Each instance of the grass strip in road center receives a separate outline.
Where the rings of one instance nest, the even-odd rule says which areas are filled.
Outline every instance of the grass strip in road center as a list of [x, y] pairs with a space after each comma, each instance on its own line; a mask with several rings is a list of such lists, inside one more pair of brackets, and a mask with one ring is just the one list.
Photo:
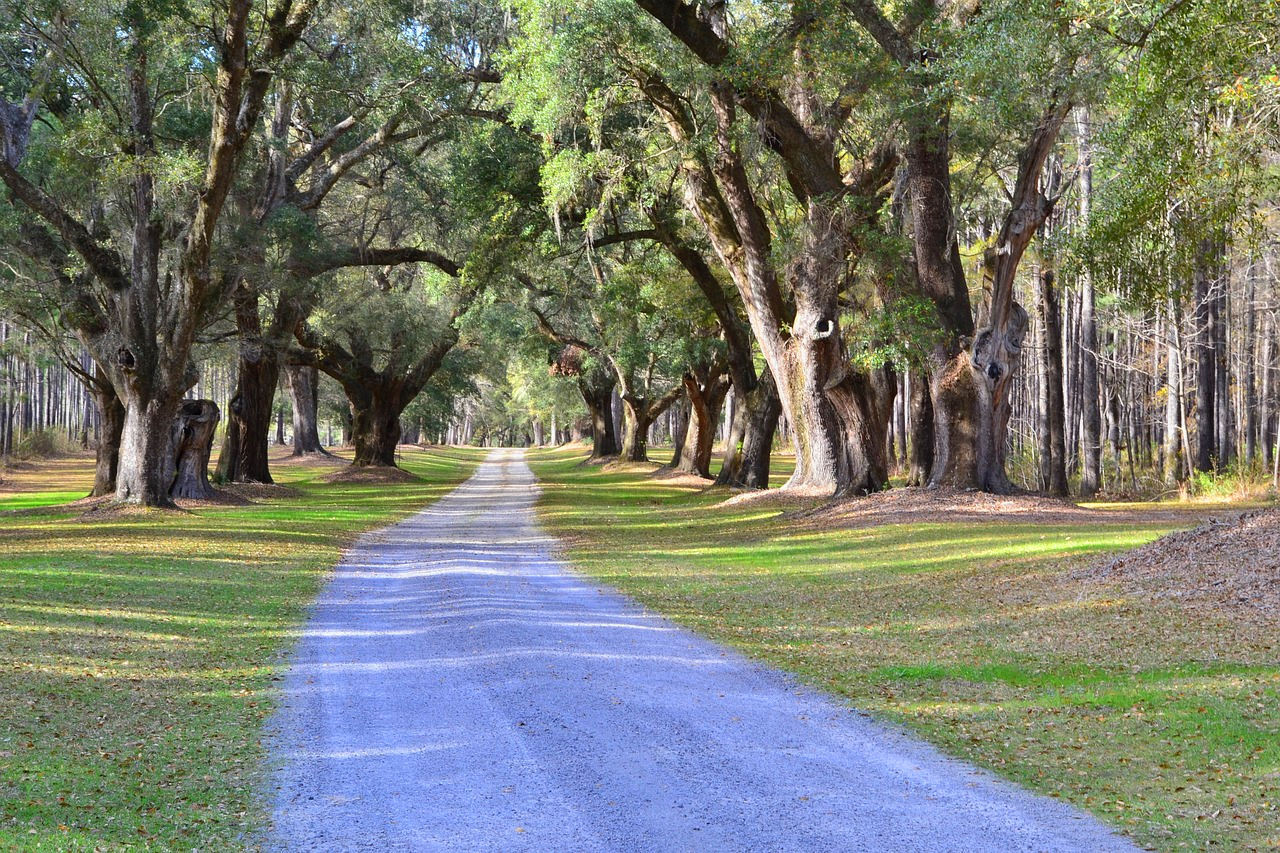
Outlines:
[[[326, 574], [357, 534], [396, 521], [445, 494], [468, 477], [486, 450], [440, 449], [404, 451], [401, 465], [421, 480], [394, 484], [327, 483], [325, 477], [343, 468], [332, 464], [277, 464], [273, 472], [284, 489], [264, 489], [251, 505], [202, 507], [188, 512], [130, 511], [96, 520], [79, 509], [54, 507], [4, 515], [0, 525], [0, 849], [63, 851], [105, 849], [236, 849], [266, 817], [260, 796], [263, 722], [274, 706], [274, 687], [308, 607]], [[84, 461], [85, 492], [92, 479], [92, 459]]]
[[866, 711], [908, 727], [946, 750], [1045, 793], [1077, 803], [1155, 849], [1271, 849], [1280, 845], [1280, 672], [1277, 634], [1227, 612], [1192, 619], [1174, 599], [1152, 600], [1081, 570], [1106, 554], [1150, 541], [1174, 525], [1162, 511], [1145, 522], [1135, 506], [1117, 523], [948, 522], [944, 515], [932, 521], [833, 529], [785, 515], [768, 502], [723, 503], [730, 494], [633, 466], [587, 466], [577, 449], [539, 452], [530, 459], [544, 489], [539, 511], [546, 528], [565, 542], [571, 564], [703, 634], [791, 671]]

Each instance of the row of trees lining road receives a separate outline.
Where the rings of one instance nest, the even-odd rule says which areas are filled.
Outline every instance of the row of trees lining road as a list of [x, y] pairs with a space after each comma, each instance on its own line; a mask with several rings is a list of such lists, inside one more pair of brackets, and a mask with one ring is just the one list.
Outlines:
[[[797, 463], [788, 487], [861, 495], [884, 488], [896, 469], [912, 484], [1007, 492], [1016, 483], [1064, 495], [1077, 472], [1082, 495], [1270, 461], [1276, 439], [1276, 302], [1280, 97], [1275, 55], [1280, 0], [1122, 2], [840, 2], [756, 4], [703, 0], [376, 2], [343, 11], [300, 0], [100, 4], [5, 2], [0, 48], [5, 317], [83, 381], [97, 409], [100, 493], [155, 506], [200, 491], [211, 448], [189, 437], [220, 430], [219, 477], [270, 483], [267, 450], [278, 393], [288, 392], [297, 452], [320, 452], [321, 375], [341, 388], [357, 465], [391, 465], [407, 424], [413, 439], [543, 441], [590, 432], [595, 456], [645, 460], [655, 428], [676, 442], [673, 466], [709, 478], [717, 435], [724, 433], [719, 483], [764, 488], [776, 444], [789, 444]], [[210, 365], [234, 362], [236, 381], [226, 405], [183, 403]]]

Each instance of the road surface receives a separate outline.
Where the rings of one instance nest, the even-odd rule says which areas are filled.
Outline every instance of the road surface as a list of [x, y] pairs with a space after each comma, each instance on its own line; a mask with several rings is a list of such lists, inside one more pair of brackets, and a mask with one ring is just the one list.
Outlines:
[[698, 637], [560, 565], [534, 516], [535, 479], [518, 451], [497, 451], [462, 487], [394, 528], [364, 538], [347, 556], [317, 602], [285, 681], [283, 705], [271, 723], [274, 817], [264, 846], [280, 851], [876, 851], [1132, 851], [1137, 849], [1082, 812], [1013, 787], [798, 685], [790, 678]]

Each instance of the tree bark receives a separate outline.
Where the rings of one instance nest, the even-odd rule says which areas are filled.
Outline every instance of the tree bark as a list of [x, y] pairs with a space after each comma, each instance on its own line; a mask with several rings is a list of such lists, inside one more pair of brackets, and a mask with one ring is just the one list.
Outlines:
[[1044, 270], [1039, 279], [1041, 321], [1045, 335], [1045, 368], [1044, 379], [1046, 386], [1044, 398], [1047, 405], [1045, 414], [1049, 453], [1045, 488], [1050, 495], [1062, 497], [1066, 496], [1068, 487], [1065, 464], [1065, 431], [1061, 339], [1061, 318], [1052, 270]]
[[1203, 241], [1194, 276], [1196, 364], [1196, 402], [1197, 448], [1195, 467], [1197, 471], [1210, 472], [1216, 468], [1217, 380], [1216, 346], [1217, 338], [1217, 301], [1214, 297], [1212, 280], [1206, 257], [1209, 252], [1208, 241]]
[[[657, 418], [667, 410], [683, 393], [683, 386], [678, 386], [657, 400], [631, 393], [614, 396], [622, 400], [623, 416], [623, 436], [620, 451], [620, 458], [625, 461], [634, 462], [648, 462], [647, 452], [649, 428]], [[686, 447], [690, 439], [686, 438]], [[694, 431], [691, 424], [690, 432]]]
[[100, 418], [100, 431], [96, 449], [95, 478], [90, 497], [105, 497], [116, 492], [122, 432], [125, 418], [125, 408], [109, 381], [99, 368], [95, 368], [95, 378], [89, 384], [91, 395]]
[[218, 406], [210, 400], [187, 400], [182, 403], [173, 425], [171, 444], [173, 456], [171, 465], [173, 474], [170, 497], [177, 499], [207, 499], [214, 494], [208, 478], [208, 470], [214, 437], [220, 414]]
[[613, 378], [602, 371], [596, 371], [590, 376], [579, 376], [579, 389], [592, 420], [592, 448], [591, 459], [596, 460], [617, 456], [619, 452], [619, 446], [612, 409], [615, 382]]
[[913, 368], [909, 375], [911, 437], [909, 445], [909, 465], [907, 486], [925, 487], [930, 481], [934, 457], [934, 412], [928, 374], [921, 370]]
[[302, 365], [288, 365], [285, 369], [286, 385], [290, 394], [292, 405], [293, 449], [292, 456], [296, 457], [314, 453], [329, 455], [320, 440], [318, 433], [318, 404], [319, 372], [316, 368]]
[[677, 467], [679, 471], [710, 479], [710, 468], [719, 416], [730, 386], [728, 378], [719, 370], [719, 366], [714, 366], [687, 372], [682, 379], [685, 394], [690, 402], [690, 415], [687, 433]]
[[[1082, 423], [1082, 473], [1080, 492], [1082, 497], [1091, 497], [1101, 489], [1102, 420], [1100, 405], [1101, 396], [1097, 358], [1098, 347], [1095, 285], [1090, 271], [1086, 268], [1081, 273], [1079, 280], [1081, 289], [1080, 332]], [[1087, 108], [1076, 112], [1076, 120], [1081, 162], [1080, 181], [1079, 217], [1082, 228], [1087, 228], [1091, 212], [1092, 192], [1092, 144], [1090, 116]]]
[[1168, 298], [1168, 320], [1166, 370], [1166, 401], [1164, 417], [1164, 433], [1163, 456], [1164, 481], [1167, 486], [1174, 486], [1183, 480], [1185, 461], [1182, 455], [1181, 419], [1182, 401], [1182, 361], [1179, 343], [1179, 331], [1181, 324], [1180, 304], [1175, 296]]
[[396, 451], [401, 435], [400, 415], [409, 401], [403, 400], [399, 388], [393, 386], [368, 388], [353, 395], [349, 393], [352, 406], [352, 437], [355, 453], [352, 463], [353, 467], [396, 466]]
[[1255, 303], [1256, 289], [1256, 263], [1249, 268], [1247, 274], [1244, 307], [1246, 322], [1244, 344], [1244, 410], [1245, 462], [1251, 466], [1256, 460], [1259, 428], [1256, 367], [1257, 307]]
[[223, 482], [274, 483], [269, 469], [268, 456], [273, 411], [272, 403], [279, 380], [280, 368], [278, 357], [260, 347], [245, 348], [242, 341], [237, 387], [230, 401], [227, 426], [217, 466], [218, 477]]
[[768, 489], [772, 448], [782, 409], [771, 371], [765, 370], [751, 391], [738, 396], [724, 461], [716, 481], [717, 485], [751, 489]]
[[688, 439], [691, 417], [690, 404], [687, 398], [674, 404], [671, 411], [673, 418], [672, 433], [673, 455], [670, 467], [674, 468], [679, 465], [684, 455], [684, 448]]

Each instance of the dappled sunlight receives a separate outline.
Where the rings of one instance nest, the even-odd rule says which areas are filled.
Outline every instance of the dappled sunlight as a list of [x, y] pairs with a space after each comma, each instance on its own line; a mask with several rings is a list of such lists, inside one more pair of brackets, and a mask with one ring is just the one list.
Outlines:
[[[59, 838], [58, 823], [79, 824], [91, 848], [115, 849], [139, 845], [141, 826], [177, 838], [223, 824], [241, 826], [254, 808], [250, 800], [261, 752], [259, 727], [275, 701], [274, 680], [284, 664], [279, 652], [300, 635], [299, 626], [326, 572], [362, 531], [408, 514], [464, 480], [478, 454], [457, 453], [443, 459], [415, 451], [432, 482], [372, 489], [317, 482], [333, 465], [281, 465], [276, 470], [278, 481], [299, 491], [259, 498], [252, 505], [200, 507], [189, 512], [82, 518], [77, 507], [30, 510], [0, 520], [0, 656], [6, 663], [0, 690], [0, 747], [12, 798], [50, 838]], [[76, 462], [87, 476], [82, 497], [92, 479], [92, 458]], [[136, 802], [153, 803], [155, 812], [135, 813]]]
[[532, 457], [546, 485], [539, 509], [545, 525], [568, 542], [567, 556], [580, 571], [616, 585], [653, 608], [747, 653], [778, 664], [870, 711], [910, 726], [951, 751], [1042, 790], [1060, 793], [1128, 821], [1131, 804], [1149, 796], [1163, 815], [1209, 827], [1229, 796], [1242, 820], [1276, 823], [1274, 804], [1280, 797], [1280, 676], [1274, 638], [1224, 613], [1194, 619], [1171, 597], [1142, 596], [1083, 577], [1103, 554], [1144, 544], [1174, 529], [1196, 525], [1214, 505], [1087, 503], [1076, 518], [1065, 512], [1049, 521], [1029, 521], [1026, 513], [950, 522], [945, 514], [843, 528], [829, 518], [811, 523], [762, 501], [724, 501], [721, 495], [676, 491], [655, 478], [614, 476], [575, 466], [573, 459]]

